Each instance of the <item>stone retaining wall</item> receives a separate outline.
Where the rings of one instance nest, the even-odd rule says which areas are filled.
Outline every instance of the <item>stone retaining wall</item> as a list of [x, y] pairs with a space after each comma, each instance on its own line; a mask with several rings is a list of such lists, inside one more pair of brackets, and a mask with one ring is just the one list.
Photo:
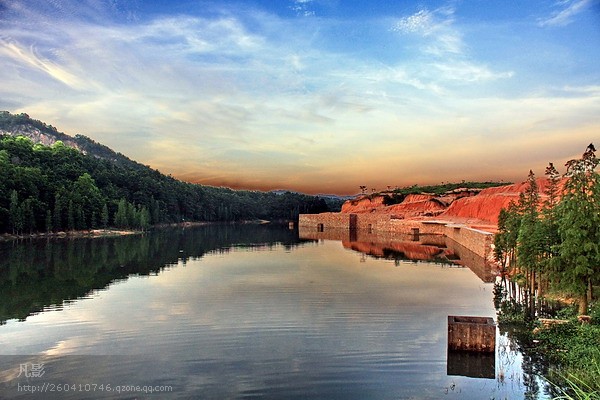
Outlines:
[[444, 235], [478, 255], [486, 259], [490, 257], [492, 252], [493, 234], [463, 225], [440, 220], [420, 220], [398, 219], [388, 214], [359, 214], [337, 213], [324, 213], [320, 214], [301, 214], [299, 218], [299, 227], [314, 229], [319, 232], [324, 232], [331, 229], [362, 230], [369, 232], [386, 232], [394, 234], [425, 234]]

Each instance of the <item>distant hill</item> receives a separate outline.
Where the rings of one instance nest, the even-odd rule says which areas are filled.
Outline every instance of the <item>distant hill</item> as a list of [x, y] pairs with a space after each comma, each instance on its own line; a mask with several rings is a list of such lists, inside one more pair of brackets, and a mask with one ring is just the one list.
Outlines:
[[[331, 209], [336, 210], [340, 210], [343, 203], [349, 200], [356, 198], [356, 195], [347, 195], [341, 196], [343, 195], [329, 194], [315, 194], [316, 197], [324, 199], [327, 204]], [[277, 189], [270, 192], [278, 195], [282, 195], [291, 192], [288, 190]], [[304, 193], [292, 191], [291, 193], [298, 194], [302, 194]]]
[[192, 221], [294, 220], [301, 213], [314, 213], [340, 210], [342, 201], [286, 191], [280, 194], [254, 191], [237, 190], [186, 183], [136, 162], [82, 135], [70, 136], [58, 131], [55, 127], [31, 118], [26, 114], [13, 114], [3, 110], [0, 114], [0, 232], [21, 233], [48, 231], [81, 230], [108, 226], [144, 229], [155, 224]]

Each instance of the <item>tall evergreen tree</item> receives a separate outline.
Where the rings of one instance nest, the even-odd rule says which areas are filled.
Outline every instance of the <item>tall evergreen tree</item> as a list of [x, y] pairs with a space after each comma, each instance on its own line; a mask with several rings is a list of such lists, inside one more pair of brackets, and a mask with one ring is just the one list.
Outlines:
[[19, 212], [22, 218], [23, 230], [31, 234], [32, 233], [37, 230], [36, 222], [33, 207], [33, 201], [30, 197], [21, 204], [19, 208]]
[[11, 230], [13, 234], [18, 234], [22, 229], [23, 225], [22, 216], [20, 213], [20, 206], [19, 202], [18, 193], [16, 190], [12, 190], [10, 198], [9, 213], [9, 225]]
[[101, 213], [101, 226], [104, 230], [105, 229], [108, 227], [109, 221], [109, 213], [107, 204], [104, 201]]
[[73, 203], [73, 199], [68, 201], [67, 212], [67, 228], [70, 232], [71, 231], [75, 230], [76, 225], [75, 218], [75, 213], [76, 211]]
[[581, 159], [570, 160], [566, 165], [567, 170], [564, 195], [559, 206], [559, 216], [558, 225], [561, 242], [559, 250], [560, 257], [559, 272], [561, 277], [560, 283], [580, 298], [578, 311], [583, 314], [587, 312], [587, 307], [593, 296], [592, 290], [594, 284], [600, 283], [600, 201], [600, 176], [595, 170], [599, 162], [592, 143], [587, 148]]
[[139, 227], [142, 231], [146, 231], [150, 226], [150, 214], [148, 210], [144, 205], [140, 210], [139, 213], [139, 219], [140, 223]]
[[114, 220], [115, 226], [121, 228], [128, 227], [129, 223], [128, 220], [127, 209], [128, 209], [126, 200], [124, 198], [120, 199], [117, 206], [117, 210], [115, 214]]
[[[541, 224], [542, 224], [544, 237], [543, 242], [543, 251], [541, 263], [545, 273], [544, 279], [550, 278], [554, 275], [556, 263], [559, 255], [558, 251], [560, 244], [560, 237], [558, 229], [558, 225], [557, 206], [560, 200], [561, 191], [560, 178], [560, 174], [553, 164], [550, 162], [545, 171], [548, 183], [544, 191], [546, 198], [543, 203]], [[540, 288], [544, 285], [540, 282]]]
[[551, 161], [545, 170], [545, 175], [548, 180], [548, 184], [544, 192], [546, 199], [544, 203], [544, 208], [551, 210], [557, 205], [560, 199], [560, 194], [561, 190], [560, 185], [560, 174]]
[[63, 219], [64, 211], [64, 200], [62, 196], [57, 192], [55, 195], [54, 203], [53, 222], [53, 226], [56, 231], [60, 231], [64, 229]]
[[45, 222], [46, 232], [48, 233], [52, 232], [53, 228], [53, 219], [51, 211], [48, 209], [46, 212], [46, 217]]
[[532, 318], [535, 311], [534, 305], [534, 301], [536, 285], [536, 275], [540, 273], [540, 262], [543, 251], [543, 230], [538, 211], [540, 199], [538, 186], [536, 181], [535, 174], [530, 170], [527, 181], [528, 185], [521, 199], [523, 213], [518, 235], [517, 253], [519, 265], [526, 277], [525, 284], [526, 289], [530, 315]]

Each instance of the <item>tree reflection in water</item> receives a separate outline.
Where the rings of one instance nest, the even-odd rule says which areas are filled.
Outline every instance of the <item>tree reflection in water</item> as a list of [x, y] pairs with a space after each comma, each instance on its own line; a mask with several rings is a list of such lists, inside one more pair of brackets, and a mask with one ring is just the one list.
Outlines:
[[131, 275], [156, 275], [163, 269], [189, 259], [200, 258], [206, 253], [215, 251], [228, 252], [234, 247], [273, 246], [280, 244], [286, 247], [293, 247], [301, 243], [296, 232], [282, 226], [238, 225], [208, 225], [189, 229], [161, 229], [141, 235], [87, 239], [83, 238], [75, 239], [26, 240], [17, 242], [0, 242], [0, 325], [11, 319], [23, 320], [32, 314], [51, 308], [60, 309], [65, 302], [90, 295], [95, 290], [104, 288], [117, 280], [125, 279]]

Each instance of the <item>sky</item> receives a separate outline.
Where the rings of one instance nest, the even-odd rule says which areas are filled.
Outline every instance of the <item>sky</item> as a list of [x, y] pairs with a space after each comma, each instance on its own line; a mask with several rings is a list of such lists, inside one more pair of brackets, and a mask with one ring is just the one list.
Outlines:
[[135, 160], [186, 181], [210, 185], [255, 190], [289, 189], [309, 193], [357, 194], [362, 184], [371, 189], [475, 180], [524, 181], [530, 169], [541, 177], [549, 161], [561, 166], [570, 159], [579, 157], [590, 142], [600, 143], [600, 0], [455, 0], [437, 1], [293, 0], [207, 1], [199, 0], [0, 0], [0, 110], [26, 113], [71, 135], [83, 134]]

